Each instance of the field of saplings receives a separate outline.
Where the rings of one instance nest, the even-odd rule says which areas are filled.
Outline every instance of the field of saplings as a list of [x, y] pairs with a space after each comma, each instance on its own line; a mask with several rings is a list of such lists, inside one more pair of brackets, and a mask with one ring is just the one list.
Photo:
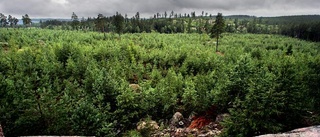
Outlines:
[[135, 129], [138, 122], [144, 119], [151, 119], [165, 127], [174, 113], [179, 112], [185, 116], [201, 114], [209, 110], [214, 111], [205, 117], [214, 119], [219, 114], [229, 114], [220, 124], [224, 127], [220, 136], [249, 136], [286, 131], [296, 128], [320, 123], [320, 43], [314, 43], [278, 35], [252, 34], [235, 34], [225, 33], [219, 43], [219, 52], [216, 52], [215, 41], [206, 34], [168, 34], [150, 33], [128, 34], [118, 35], [110, 33], [38, 29], [8, 29], [0, 29], [0, 122], [6, 136], [35, 135], [73, 135], [122, 136]]

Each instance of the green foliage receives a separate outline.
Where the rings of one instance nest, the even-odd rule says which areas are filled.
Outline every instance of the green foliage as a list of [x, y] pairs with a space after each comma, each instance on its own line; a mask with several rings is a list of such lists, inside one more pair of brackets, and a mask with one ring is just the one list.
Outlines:
[[120, 14], [116, 14], [113, 19], [113, 25], [114, 25], [116, 30], [114, 31], [119, 34], [119, 37], [122, 32], [123, 32], [124, 28], [124, 17]]
[[[318, 114], [320, 113], [320, 111], [318, 108], [318, 107], [320, 104], [320, 85], [319, 87], [320, 79], [320, 58], [318, 55], [317, 57], [312, 59], [311, 62], [308, 63], [308, 66], [310, 69], [306, 71], [305, 72], [304, 78], [303, 78], [310, 89], [309, 92], [310, 100], [312, 103], [310, 104], [313, 104], [312, 109], [314, 111]], [[320, 122], [318, 118], [317, 123], [319, 123]]]
[[233, 74], [230, 79], [230, 85], [226, 86], [228, 91], [220, 96], [229, 95], [229, 99], [225, 100], [225, 105], [228, 106], [231, 117], [224, 123], [226, 127], [224, 132], [226, 136], [234, 135], [247, 136], [251, 136], [269, 133], [275, 133], [299, 127], [303, 125], [303, 115], [306, 115], [307, 108], [310, 108], [309, 104], [302, 102], [307, 102], [308, 98], [307, 94], [308, 92], [306, 85], [302, 81], [302, 77], [301, 72], [305, 71], [297, 66], [297, 61], [290, 57], [282, 57], [283, 62], [274, 66], [261, 66], [261, 64], [255, 64], [250, 60], [245, 57], [234, 70]]
[[150, 117], [146, 117], [148, 118], [142, 119], [144, 120], [139, 122], [136, 124], [142, 126], [140, 127], [141, 129], [139, 131], [141, 136], [144, 137], [150, 137], [152, 133], [156, 130], [154, 126], [155, 126], [154, 123], [151, 122], [151, 118]]
[[27, 28], [30, 24], [31, 26], [31, 22], [32, 23], [30, 18], [28, 14], [24, 14], [26, 15], [22, 16], [23, 23]]
[[216, 37], [220, 37], [221, 36], [221, 32], [222, 34], [225, 30], [225, 22], [223, 18], [222, 13], [218, 13], [218, 16], [217, 14], [216, 19], [211, 31], [211, 36], [212, 38]]
[[131, 130], [127, 132], [124, 136], [125, 137], [142, 137], [141, 133], [136, 130]]
[[[35, 135], [44, 134], [67, 135], [125, 136], [142, 136], [133, 130], [142, 118], [150, 117], [157, 121], [165, 121], [178, 111], [187, 116], [193, 113], [203, 112], [214, 105], [218, 106], [219, 112], [231, 114], [229, 118], [224, 122], [223, 136], [251, 136], [289, 130], [300, 126], [319, 123], [319, 79], [320, 71], [319, 43], [313, 43], [275, 35], [232, 34], [226, 33], [224, 38], [220, 41], [224, 46], [220, 48], [221, 54], [213, 53], [214, 47], [210, 46], [210, 38], [204, 34], [159, 34], [155, 33], [123, 34], [120, 41], [112, 34], [103, 34], [92, 32], [53, 30], [23, 29], [1, 29], [0, 43], [5, 43], [6, 47], [0, 51], [0, 121], [6, 136]], [[139, 90], [132, 89], [129, 84], [135, 84], [139, 86]]]
[[78, 29], [78, 27], [80, 24], [80, 22], [77, 15], [73, 12], [71, 18], [72, 22], [71, 25], [73, 29]]

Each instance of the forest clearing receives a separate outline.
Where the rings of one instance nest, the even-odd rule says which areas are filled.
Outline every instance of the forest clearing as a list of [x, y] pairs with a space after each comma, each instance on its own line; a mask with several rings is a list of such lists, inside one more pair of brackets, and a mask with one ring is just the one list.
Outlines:
[[[0, 30], [0, 120], [6, 136], [35, 135], [84, 135], [107, 136], [125, 135], [130, 136], [141, 134], [135, 130], [138, 123], [147, 120], [156, 121], [162, 129], [170, 125], [168, 121], [177, 111], [184, 116], [205, 117], [214, 121], [219, 114], [229, 114], [220, 124], [223, 128], [221, 136], [231, 136], [236, 135], [249, 136], [287, 131], [300, 127], [319, 124], [320, 120], [319, 112], [320, 92], [320, 44], [278, 35], [264, 34], [245, 34], [225, 33], [220, 40], [219, 52], [216, 52], [215, 41], [206, 34], [186, 34], [182, 33], [172, 34], [147, 33], [125, 34], [119, 36], [112, 33], [103, 34], [96, 32], [38, 29], [4, 29]], [[151, 136], [152, 132], [143, 132], [147, 136]]]

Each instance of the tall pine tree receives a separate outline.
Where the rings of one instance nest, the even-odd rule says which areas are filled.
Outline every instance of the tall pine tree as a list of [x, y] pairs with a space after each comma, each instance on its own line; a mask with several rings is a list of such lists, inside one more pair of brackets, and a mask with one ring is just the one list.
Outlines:
[[225, 30], [225, 22], [223, 18], [222, 13], [218, 13], [218, 15], [216, 17], [215, 23], [212, 28], [211, 31], [211, 38], [216, 38], [216, 52], [218, 52], [219, 39], [221, 36], [221, 35]]
[[124, 29], [124, 18], [121, 14], [117, 13], [114, 17], [113, 22], [114, 27], [115, 25], [115, 29], [116, 33], [120, 34], [118, 35], [120, 36]]
[[80, 22], [77, 15], [73, 12], [71, 17], [72, 23], [71, 24], [73, 29], [78, 29], [78, 27], [80, 23]]
[[32, 23], [30, 18], [28, 14], [24, 14], [26, 15], [22, 16], [23, 23], [26, 27], [31, 26]]

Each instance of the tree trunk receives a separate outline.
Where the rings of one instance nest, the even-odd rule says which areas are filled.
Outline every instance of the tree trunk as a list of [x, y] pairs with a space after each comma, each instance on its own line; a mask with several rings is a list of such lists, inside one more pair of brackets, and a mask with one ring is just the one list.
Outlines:
[[106, 36], [105, 27], [103, 27], [104, 39], [105, 40], [106, 40]]
[[218, 48], [219, 40], [218, 42], [219, 36], [219, 34], [216, 39], [216, 52], [218, 52]]

